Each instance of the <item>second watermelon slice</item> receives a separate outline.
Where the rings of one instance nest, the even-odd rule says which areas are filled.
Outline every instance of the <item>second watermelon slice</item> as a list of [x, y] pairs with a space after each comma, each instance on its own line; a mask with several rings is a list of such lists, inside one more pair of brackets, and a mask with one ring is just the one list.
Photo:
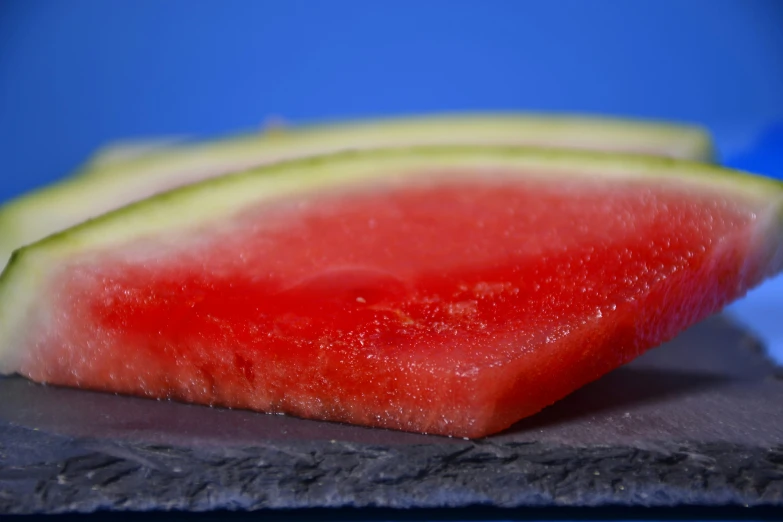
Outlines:
[[714, 157], [710, 136], [700, 127], [596, 117], [517, 114], [455, 114], [349, 122], [327, 125], [295, 127], [282, 131], [251, 134], [206, 142], [164, 146], [147, 144], [145, 153], [132, 152], [97, 160], [84, 172], [61, 182], [24, 195], [0, 207], [0, 264], [5, 261], [14, 249], [103, 213], [167, 190], [227, 173], [275, 162], [337, 151], [421, 145], [529, 145], [640, 153], [709, 161]]

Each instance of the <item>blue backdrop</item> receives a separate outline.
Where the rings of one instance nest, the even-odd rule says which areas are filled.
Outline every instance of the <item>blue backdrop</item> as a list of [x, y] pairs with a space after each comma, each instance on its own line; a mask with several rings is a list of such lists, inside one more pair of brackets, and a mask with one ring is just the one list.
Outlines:
[[[126, 0], [1, 0], [0, 5], [0, 201], [64, 175], [106, 140], [160, 134], [213, 135], [258, 125], [270, 114], [298, 121], [331, 117], [458, 109], [513, 109], [572, 110], [690, 120], [707, 124], [714, 132], [727, 163], [774, 175], [783, 174], [783, 120], [783, 2], [776, 0], [560, 0], [556, 1], [492, 0], [280, 0], [266, 1]], [[783, 282], [769, 285], [734, 309], [783, 349], [783, 321], [775, 320], [783, 306]]]

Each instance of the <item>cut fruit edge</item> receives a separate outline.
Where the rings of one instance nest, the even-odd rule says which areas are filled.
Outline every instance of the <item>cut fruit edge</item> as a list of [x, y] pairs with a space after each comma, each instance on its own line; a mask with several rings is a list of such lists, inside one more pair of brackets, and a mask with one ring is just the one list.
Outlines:
[[185, 233], [193, 227], [231, 217], [251, 205], [332, 189], [372, 187], [374, 182], [415, 183], [418, 175], [425, 171], [465, 172], [470, 176], [490, 175], [494, 171], [511, 172], [540, 179], [566, 178], [670, 183], [698, 193], [706, 190], [717, 191], [728, 199], [751, 200], [759, 211], [745, 262], [742, 280], [736, 282], [733, 299], [783, 268], [783, 183], [710, 165], [659, 158], [566, 151], [500, 147], [439, 147], [434, 148], [392, 149], [338, 154], [292, 161], [219, 178], [178, 189], [120, 209], [19, 250], [0, 278], [0, 372], [7, 374], [17, 372], [30, 312], [46, 295], [49, 276], [70, 256], [92, 250], [110, 249], [161, 232]]
[[539, 146], [655, 155], [710, 162], [714, 160], [714, 150], [709, 133], [698, 126], [585, 116], [518, 114], [485, 114], [478, 113], [371, 120], [295, 127], [199, 143], [176, 145], [96, 165], [58, 183], [21, 196], [0, 206], [0, 263], [15, 249], [114, 209], [176, 187], [220, 175], [280, 161], [346, 150], [413, 146], [466, 145]]

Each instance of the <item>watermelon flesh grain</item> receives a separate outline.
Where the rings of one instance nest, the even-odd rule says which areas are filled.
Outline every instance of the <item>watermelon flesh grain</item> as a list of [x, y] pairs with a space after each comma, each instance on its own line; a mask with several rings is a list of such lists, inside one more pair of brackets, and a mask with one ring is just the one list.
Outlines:
[[418, 183], [395, 187], [320, 192], [249, 206], [229, 219], [205, 225], [190, 234], [173, 233], [138, 239], [118, 248], [89, 250], [72, 256], [55, 271], [48, 286], [49, 303], [35, 312], [17, 371], [35, 381], [138, 395], [434, 434], [479, 437], [500, 431], [670, 338], [738, 296], [765, 276], [766, 264], [753, 256], [762, 208], [757, 203], [717, 192], [684, 190], [675, 184], [582, 179], [547, 181], [545, 177], [496, 176], [491, 180], [453, 172], [420, 173]]

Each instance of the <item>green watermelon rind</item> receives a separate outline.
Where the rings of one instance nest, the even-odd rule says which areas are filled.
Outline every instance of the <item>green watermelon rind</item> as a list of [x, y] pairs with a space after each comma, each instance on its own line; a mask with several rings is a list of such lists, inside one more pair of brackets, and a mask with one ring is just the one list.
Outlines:
[[[181, 137], [150, 138], [112, 144], [100, 150], [78, 175], [95, 176], [132, 174], [140, 169], [171, 160], [180, 161], [184, 155], [205, 153], [234, 155], [254, 152], [260, 147], [276, 148], [290, 146], [297, 148], [308, 142], [316, 143], [331, 139], [346, 143], [349, 149], [352, 144], [361, 145], [362, 140], [392, 133], [402, 136], [414, 134], [408, 141], [425, 140], [406, 145], [436, 145], [440, 143], [425, 143], [429, 138], [419, 135], [425, 133], [432, 136], [442, 133], [485, 128], [493, 139], [499, 133], [510, 143], [485, 143], [501, 145], [562, 147], [623, 153], [635, 152], [710, 163], [716, 161], [716, 152], [709, 132], [699, 125], [627, 118], [550, 113], [477, 113], [447, 114], [412, 117], [397, 117], [329, 122], [299, 125], [258, 132], [250, 132], [204, 141], [189, 142]], [[480, 145], [481, 138], [474, 135], [467, 138], [470, 142], [461, 145]], [[563, 145], [555, 145], [549, 140], [561, 141]], [[388, 146], [400, 146], [393, 142]]]
[[297, 127], [271, 132], [250, 134], [200, 143], [174, 145], [124, 159], [88, 166], [82, 173], [13, 200], [0, 207], [0, 262], [15, 249], [90, 218], [163, 191], [155, 185], [162, 179], [171, 184], [169, 188], [195, 181], [193, 173], [232, 172], [278, 161], [345, 150], [420, 145], [524, 145], [568, 147], [667, 155], [700, 161], [714, 161], [715, 155], [709, 134], [699, 126], [570, 115], [500, 114], [471, 114], [382, 119]]
[[761, 204], [766, 214], [759, 217], [754, 243], [756, 251], [747, 253], [751, 260], [761, 260], [763, 277], [771, 276], [783, 269], [783, 183], [769, 179], [712, 165], [661, 158], [599, 153], [510, 147], [431, 147], [348, 152], [290, 161], [217, 178], [161, 194], [101, 216], [16, 251], [0, 278], [0, 374], [16, 372], [15, 347], [21, 346], [25, 330], [25, 318], [45, 290], [48, 275], [71, 255], [90, 249], [103, 249], [158, 232], [184, 230], [231, 216], [248, 205], [329, 188], [345, 188], [374, 181], [415, 180], [422, 171], [458, 169], [474, 172], [489, 169], [513, 169], [521, 175], [532, 172], [537, 176], [587, 176], [593, 178], [630, 180], [635, 179], [684, 184], [694, 190], [716, 190], [730, 198], [749, 198]]

